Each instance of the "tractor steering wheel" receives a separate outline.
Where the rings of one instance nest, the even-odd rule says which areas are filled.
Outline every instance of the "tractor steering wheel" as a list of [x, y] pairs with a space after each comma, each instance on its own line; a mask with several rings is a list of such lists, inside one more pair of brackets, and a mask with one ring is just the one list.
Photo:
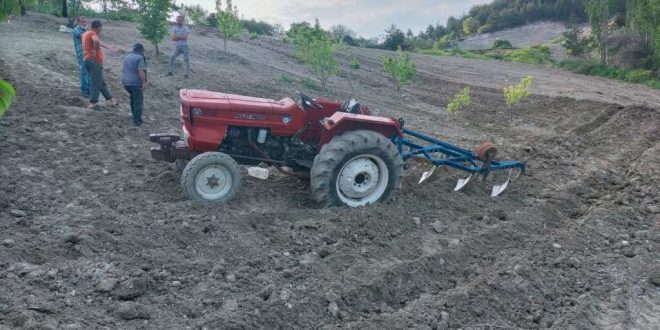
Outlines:
[[317, 109], [323, 109], [323, 106], [313, 99], [299, 91], [295, 91], [301, 98], [304, 111], [305, 109], [306, 111], [307, 107], [311, 107]]

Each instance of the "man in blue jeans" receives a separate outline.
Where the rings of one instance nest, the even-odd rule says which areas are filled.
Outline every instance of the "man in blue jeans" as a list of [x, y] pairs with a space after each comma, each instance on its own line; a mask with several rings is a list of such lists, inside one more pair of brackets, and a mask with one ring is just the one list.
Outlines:
[[82, 44], [82, 34], [87, 31], [87, 21], [84, 16], [80, 16], [77, 20], [77, 24], [72, 33], [77, 58], [80, 68], [80, 91], [82, 96], [89, 98], [89, 89], [90, 87], [89, 76], [84, 64], [84, 56]]
[[143, 122], [142, 118], [144, 93], [147, 83], [147, 67], [146, 60], [144, 56], [144, 48], [142, 44], [138, 43], [133, 46], [133, 51], [124, 58], [122, 68], [122, 84], [130, 96], [130, 104], [134, 126], [140, 126]]
[[173, 27], [172, 31], [172, 35], [171, 39], [175, 42], [175, 49], [170, 59], [168, 76], [172, 76], [174, 70], [176, 58], [183, 53], [186, 69], [184, 78], [188, 79], [190, 70], [188, 38], [190, 31], [189, 27], [183, 24], [183, 17], [179, 15], [176, 19], [177, 24]]

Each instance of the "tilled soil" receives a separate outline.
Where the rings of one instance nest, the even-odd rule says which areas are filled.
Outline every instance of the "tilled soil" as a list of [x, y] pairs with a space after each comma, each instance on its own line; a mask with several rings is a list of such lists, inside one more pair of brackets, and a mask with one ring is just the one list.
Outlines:
[[[358, 97], [378, 115], [404, 117], [408, 126], [470, 148], [487, 139], [496, 141], [501, 156], [525, 161], [529, 171], [498, 199], [489, 198], [490, 182], [474, 182], [459, 194], [451, 191], [460, 173], [443, 169], [423, 185], [415, 184], [425, 164], [412, 163], [406, 174], [403, 192], [391, 203], [359, 208], [318, 209], [310, 200], [308, 182], [274, 173], [266, 182], [245, 176], [239, 197], [225, 206], [200, 205], [186, 200], [179, 191], [179, 175], [174, 166], [150, 159], [148, 133], [179, 131], [178, 88], [200, 88], [273, 98], [289, 95], [298, 88], [311, 92], [301, 82], [310, 72], [293, 58], [291, 45], [265, 38], [229, 43], [227, 54], [211, 31], [195, 31], [191, 37], [192, 79], [164, 77], [168, 56], [149, 53], [151, 84], [146, 94], [145, 126], [133, 128], [125, 95], [119, 84], [121, 54], [108, 54], [105, 72], [113, 94], [122, 100], [120, 107], [91, 112], [77, 95], [78, 72], [70, 36], [56, 32], [62, 20], [33, 13], [0, 27], [0, 76], [16, 85], [19, 97], [0, 123], [0, 328], [97, 329], [389, 328], [464, 329], [530, 328], [581, 329], [656, 329], [660, 323], [660, 116], [658, 92], [645, 87], [575, 75], [546, 67], [418, 56], [419, 78], [400, 98], [379, 70], [381, 51], [350, 49], [363, 65], [355, 72], [342, 71], [330, 83], [328, 96], [342, 100], [351, 96], [350, 79]], [[516, 109], [511, 123], [499, 90], [505, 80], [529, 74], [537, 76], [534, 94]], [[451, 120], [442, 105], [465, 84], [472, 86], [473, 107]], [[139, 39], [132, 24], [107, 22], [103, 39], [127, 47]], [[173, 48], [166, 42], [161, 48], [168, 54]], [[349, 56], [339, 56], [346, 68]]]

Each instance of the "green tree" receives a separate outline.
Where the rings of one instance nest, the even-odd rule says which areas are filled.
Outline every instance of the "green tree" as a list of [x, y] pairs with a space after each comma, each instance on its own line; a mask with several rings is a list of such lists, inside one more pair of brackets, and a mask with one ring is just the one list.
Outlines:
[[168, 22], [169, 14], [173, 6], [171, 0], [137, 0], [138, 8], [140, 19], [138, 26], [138, 30], [142, 36], [150, 42], [155, 47], [156, 55], [160, 54], [158, 45], [168, 33]]
[[[83, 0], [62, 0], [63, 4], [63, 11], [62, 16], [67, 18], [67, 26], [72, 27], [74, 26], [74, 23], [78, 16], [79, 16], [80, 10], [83, 4]], [[68, 13], [65, 16], [65, 10]], [[66, 4], [68, 1], [68, 7]]]
[[287, 31], [287, 36], [293, 40], [294, 46], [294, 50], [296, 58], [304, 62], [306, 62], [309, 56], [308, 52], [310, 48], [310, 44], [314, 41], [319, 40], [323, 40], [328, 38], [326, 32], [321, 29], [318, 20], [313, 28], [308, 22], [292, 23], [288, 32]]
[[452, 125], [455, 125], [455, 115], [456, 113], [465, 109], [471, 104], [470, 89], [469, 87], [465, 87], [456, 95], [454, 97], [451, 102], [447, 104], [447, 109], [451, 115], [452, 119]]
[[650, 46], [653, 50], [653, 63], [657, 73], [657, 76], [660, 77], [660, 0], [629, 0], [627, 4], [627, 23], [628, 27], [638, 32], [646, 44]]
[[388, 56], [383, 59], [383, 69], [392, 79], [395, 83], [396, 89], [400, 96], [402, 87], [410, 83], [415, 79], [417, 71], [416, 66], [408, 52], [403, 52], [400, 47], [397, 51], [397, 57], [392, 57]]
[[231, 0], [227, 0], [226, 8], [223, 12], [222, 8], [221, 0], [216, 0], [216, 5], [218, 26], [219, 30], [222, 34], [224, 42], [224, 47], [225, 53], [227, 50], [227, 42], [228, 38], [235, 38], [239, 36], [243, 30], [243, 25], [239, 17], [238, 10], [236, 6], [232, 6]]
[[0, 79], [0, 118], [4, 113], [8, 109], [16, 95], [16, 93], [12, 85], [5, 81]]
[[206, 17], [208, 16], [208, 12], [204, 8], [198, 4], [188, 6], [183, 4], [180, 10], [182, 15], [196, 26], [202, 26], [206, 24]]
[[478, 30], [480, 26], [480, 25], [479, 21], [475, 18], [471, 17], [467, 17], [463, 22], [463, 31], [465, 35], [470, 35], [475, 34]]
[[513, 119], [512, 116], [513, 108], [522, 101], [522, 100], [530, 95], [529, 89], [533, 81], [533, 76], [527, 76], [521, 80], [519, 84], [514, 86], [508, 86], [504, 88], [503, 94], [510, 113], [510, 123]]
[[600, 54], [601, 62], [608, 63], [609, 55], [608, 39], [609, 33], [610, 10], [610, 4], [611, 0], [590, 0], [587, 6], [587, 11], [592, 31], [591, 33], [593, 37]]
[[386, 33], [384, 42], [383, 43], [383, 49], [391, 50], [395, 50], [405, 47], [405, 43], [406, 39], [405, 35], [396, 25], [392, 24], [385, 32]]
[[563, 34], [564, 39], [562, 45], [567, 51], [571, 55], [577, 57], [581, 57], [588, 52], [588, 42], [581, 37], [581, 32], [580, 28], [575, 26], [570, 26]]
[[312, 40], [307, 46], [305, 62], [309, 65], [315, 77], [319, 80], [323, 91], [326, 91], [327, 80], [337, 72], [337, 63], [334, 57], [333, 46], [332, 41], [328, 37], [323, 38]]

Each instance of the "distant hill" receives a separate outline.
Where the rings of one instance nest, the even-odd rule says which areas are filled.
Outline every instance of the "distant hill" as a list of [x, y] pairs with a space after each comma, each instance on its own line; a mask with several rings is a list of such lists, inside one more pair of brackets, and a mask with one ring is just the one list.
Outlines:
[[569, 22], [580, 23], [586, 22], [588, 18], [585, 10], [588, 0], [496, 0], [489, 4], [477, 5], [472, 7], [467, 14], [459, 18], [450, 17], [447, 23], [447, 30], [459, 36], [464, 36], [499, 31], [541, 21]]
[[458, 42], [459, 48], [465, 50], [483, 50], [491, 48], [494, 41], [498, 39], [507, 40], [516, 48], [521, 47], [548, 43], [554, 39], [561, 36], [566, 29], [565, 24], [561, 22], [538, 22], [514, 28], [505, 29], [500, 31], [490, 32], [468, 37]]

